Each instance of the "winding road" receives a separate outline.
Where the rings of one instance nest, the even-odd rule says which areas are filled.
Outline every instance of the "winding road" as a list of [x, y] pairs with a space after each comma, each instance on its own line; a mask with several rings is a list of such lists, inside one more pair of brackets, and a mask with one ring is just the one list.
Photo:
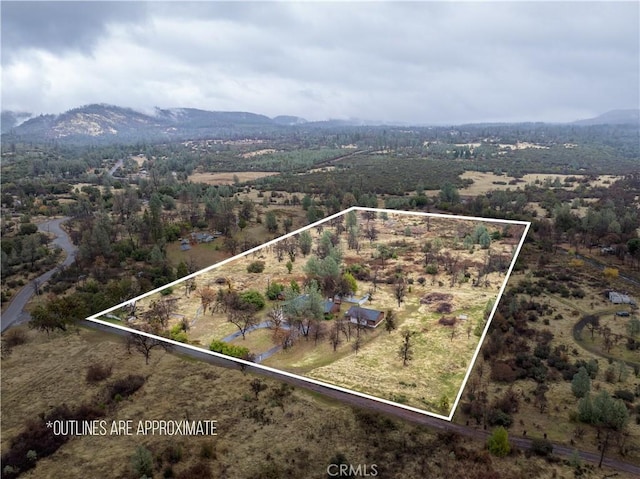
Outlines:
[[41, 285], [50, 279], [56, 271], [72, 264], [75, 260], [76, 247], [71, 241], [66, 232], [62, 229], [61, 224], [69, 219], [68, 217], [61, 218], [49, 220], [38, 225], [38, 229], [44, 233], [53, 233], [56, 237], [50, 244], [60, 247], [66, 254], [65, 260], [60, 264], [33, 280], [23, 287], [20, 291], [16, 293], [4, 312], [0, 315], [1, 331], [3, 332], [12, 325], [17, 324], [22, 324], [30, 320], [30, 314], [23, 309], [35, 293], [35, 283]]

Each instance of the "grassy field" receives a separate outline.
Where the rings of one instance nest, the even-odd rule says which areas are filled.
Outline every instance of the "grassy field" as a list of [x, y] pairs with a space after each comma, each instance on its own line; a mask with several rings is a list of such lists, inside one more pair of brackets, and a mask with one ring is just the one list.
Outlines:
[[235, 183], [235, 178], [237, 178], [240, 183], [256, 180], [255, 179], [278, 174], [277, 172], [261, 171], [241, 171], [237, 172], [221, 172], [217, 173], [207, 172], [200, 172], [189, 175], [188, 180], [195, 183], [203, 183], [215, 185], [230, 185]]

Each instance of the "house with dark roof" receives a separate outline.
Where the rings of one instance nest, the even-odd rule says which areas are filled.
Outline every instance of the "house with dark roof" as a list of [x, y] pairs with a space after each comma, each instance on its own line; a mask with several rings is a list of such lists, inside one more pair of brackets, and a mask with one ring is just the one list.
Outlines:
[[371, 328], [375, 328], [384, 320], [384, 312], [372, 309], [364, 308], [357, 306], [352, 306], [345, 314], [349, 321], [355, 324], [360, 324]]

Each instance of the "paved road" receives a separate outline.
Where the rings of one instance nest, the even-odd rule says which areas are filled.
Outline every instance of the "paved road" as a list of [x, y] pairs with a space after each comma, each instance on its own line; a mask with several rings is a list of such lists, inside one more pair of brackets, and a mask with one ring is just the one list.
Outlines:
[[69, 219], [66, 217], [62, 218], [49, 220], [37, 226], [39, 230], [46, 233], [53, 233], [56, 237], [51, 243], [63, 249], [67, 255], [63, 263], [48, 271], [26, 285], [15, 295], [0, 319], [2, 332], [12, 325], [25, 323], [31, 319], [29, 313], [23, 310], [25, 306], [34, 294], [35, 290], [34, 286], [36, 281], [41, 285], [45, 283], [61, 267], [66, 267], [74, 262], [77, 249], [72, 243], [66, 232], [61, 227], [61, 223]]

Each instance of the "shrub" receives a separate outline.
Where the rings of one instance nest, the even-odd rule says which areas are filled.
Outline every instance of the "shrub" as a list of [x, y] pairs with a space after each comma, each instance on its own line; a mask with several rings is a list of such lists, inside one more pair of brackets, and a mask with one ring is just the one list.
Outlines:
[[507, 455], [511, 451], [510, 445], [508, 439], [508, 434], [505, 428], [501, 426], [495, 429], [488, 441], [488, 448], [491, 453], [499, 457], [503, 457]]
[[275, 300], [277, 299], [279, 295], [284, 289], [284, 285], [281, 284], [276, 282], [272, 282], [274, 283], [270, 283], [266, 291], [266, 297], [270, 300]]
[[539, 456], [546, 456], [550, 455], [553, 451], [553, 445], [548, 439], [540, 438], [536, 438], [532, 440], [531, 451], [535, 454]]
[[260, 310], [264, 308], [265, 304], [265, 299], [263, 295], [259, 291], [255, 290], [248, 290], [248, 291], [241, 293], [240, 296], [241, 301], [245, 304], [253, 306], [256, 310]]
[[265, 262], [263, 261], [254, 261], [247, 266], [247, 271], [250, 273], [262, 273], [264, 270], [265, 266]]
[[614, 396], [616, 398], [621, 399], [628, 402], [633, 402], [635, 398], [635, 396], [631, 391], [625, 390], [616, 390]]
[[511, 415], [504, 412], [498, 409], [492, 409], [489, 413], [487, 418], [488, 422], [491, 426], [499, 426], [507, 428], [512, 424], [513, 420]]
[[209, 464], [203, 461], [199, 461], [193, 465], [183, 471], [178, 475], [178, 479], [184, 479], [201, 478], [212, 477], [212, 473], [211, 468]]
[[511, 368], [511, 366], [503, 362], [498, 361], [494, 363], [491, 368], [491, 380], [499, 382], [512, 382], [516, 380], [517, 376], [515, 371]]
[[2, 339], [3, 346], [9, 350], [16, 346], [26, 343], [27, 337], [24, 331], [20, 329], [11, 329], [5, 333]]
[[210, 345], [210, 350], [216, 352], [226, 355], [243, 359], [249, 358], [250, 354], [249, 349], [245, 347], [229, 344], [219, 340], [214, 340]]
[[170, 464], [175, 464], [179, 462], [182, 458], [182, 449], [180, 445], [176, 444], [171, 444], [165, 448], [164, 455], [167, 460]]
[[184, 343], [188, 343], [188, 338], [185, 330], [183, 324], [177, 324], [172, 327], [169, 333], [172, 340]]
[[110, 377], [112, 373], [112, 364], [106, 365], [95, 363], [87, 367], [86, 380], [89, 383], [94, 383], [102, 381]]
[[131, 458], [131, 464], [134, 471], [138, 477], [144, 476], [149, 477], [153, 477], [153, 456], [150, 450], [142, 446], [138, 446], [135, 452]]
[[107, 398], [107, 403], [115, 400], [117, 395], [121, 398], [125, 398], [133, 394], [145, 384], [146, 378], [140, 375], [128, 375], [127, 377], [119, 379], [110, 384], [105, 390]]

